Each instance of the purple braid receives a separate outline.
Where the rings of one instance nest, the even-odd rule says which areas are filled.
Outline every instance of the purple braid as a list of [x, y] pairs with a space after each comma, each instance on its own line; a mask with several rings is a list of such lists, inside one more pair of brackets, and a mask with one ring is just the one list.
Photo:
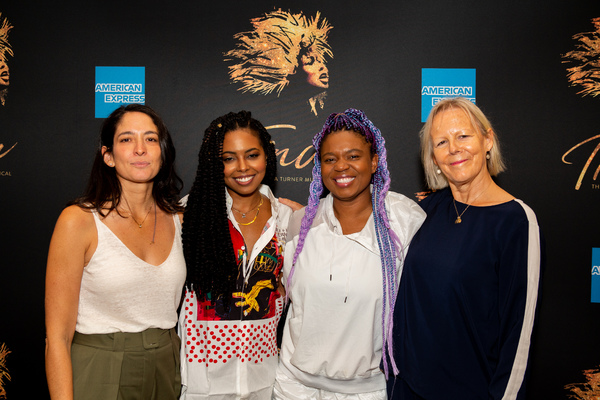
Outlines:
[[375, 229], [381, 259], [383, 282], [382, 321], [382, 331], [383, 339], [382, 358], [386, 379], [388, 375], [388, 356], [394, 375], [399, 374], [393, 355], [392, 331], [393, 325], [393, 316], [397, 285], [396, 270], [396, 260], [401, 259], [403, 252], [403, 246], [398, 236], [390, 227], [385, 200], [391, 182], [387, 162], [387, 152], [385, 146], [385, 140], [379, 131], [361, 110], [351, 108], [342, 113], [332, 114], [328, 117], [322, 129], [313, 139], [313, 144], [316, 154], [312, 174], [313, 178], [310, 188], [309, 198], [301, 224], [298, 243], [293, 257], [292, 266], [287, 281], [287, 293], [290, 292], [293, 275], [298, 257], [302, 250], [309, 230], [316, 215], [323, 189], [320, 158], [320, 149], [322, 141], [329, 133], [346, 129], [362, 134], [371, 145], [373, 152], [379, 156], [377, 169], [372, 178], [373, 189], [371, 194]]

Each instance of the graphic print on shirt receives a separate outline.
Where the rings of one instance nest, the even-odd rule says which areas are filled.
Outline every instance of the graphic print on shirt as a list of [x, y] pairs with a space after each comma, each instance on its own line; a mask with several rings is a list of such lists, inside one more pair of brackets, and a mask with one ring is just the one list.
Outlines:
[[276, 234], [255, 258], [245, 281], [243, 272], [245, 260], [249, 258], [242, 235], [230, 224], [230, 233], [238, 264], [237, 291], [232, 294], [229, 310], [225, 307], [222, 297], [212, 303], [210, 293], [199, 299], [192, 293], [187, 293], [184, 307], [186, 314], [186, 356], [189, 362], [210, 363], [225, 363], [236, 358], [243, 362], [263, 363], [264, 358], [276, 356], [277, 352], [276, 338], [277, 326], [283, 307], [283, 301], [277, 289], [279, 274], [283, 266], [283, 253]]
[[235, 303], [235, 307], [248, 307], [243, 312], [244, 316], [248, 316], [249, 313], [253, 310], [257, 312], [261, 311], [258, 303], [257, 298], [260, 293], [261, 289], [267, 288], [268, 289], [274, 289], [274, 287], [270, 280], [263, 280], [256, 283], [249, 293], [240, 292], [236, 292], [231, 295], [235, 298], [240, 298], [245, 299]]

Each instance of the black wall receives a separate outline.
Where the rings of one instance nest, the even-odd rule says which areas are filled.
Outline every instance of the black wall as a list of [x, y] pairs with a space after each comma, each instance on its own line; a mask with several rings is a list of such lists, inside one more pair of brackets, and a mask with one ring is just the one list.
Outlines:
[[[278, 149], [289, 148], [292, 158], [308, 145], [328, 114], [351, 107], [363, 109], [387, 138], [393, 189], [412, 197], [425, 186], [418, 156], [421, 68], [476, 68], [477, 102], [492, 121], [503, 144], [509, 170], [498, 178], [500, 185], [535, 209], [546, 238], [548, 260], [533, 347], [529, 399], [565, 399], [571, 394], [564, 385], [586, 381], [582, 371], [600, 366], [598, 335], [600, 304], [590, 303], [591, 248], [600, 246], [600, 182], [592, 179], [600, 158], [593, 159], [578, 191], [574, 186], [598, 139], [575, 149], [567, 158], [571, 165], [561, 162], [562, 155], [577, 144], [600, 133], [600, 98], [578, 95], [579, 88], [569, 86], [563, 54], [575, 48], [574, 34], [593, 31], [592, 18], [600, 17], [600, 4], [596, 1], [445, 1], [435, 0], [385, 2], [321, 1], [223, 1], [209, 2], [110, 1], [52, 2], [14, 1], [0, 3], [0, 11], [14, 27], [8, 36], [15, 55], [9, 58], [10, 84], [6, 105], [0, 107], [0, 155], [16, 143], [0, 160], [0, 341], [8, 346], [7, 366], [13, 379], [5, 385], [9, 399], [31, 398], [31, 392], [45, 391], [44, 358], [44, 279], [47, 250], [54, 223], [65, 203], [81, 193], [90, 169], [101, 121], [94, 118], [95, 66], [144, 66], [146, 70], [146, 102], [163, 116], [172, 133], [178, 152], [178, 167], [188, 190], [194, 177], [201, 136], [212, 119], [229, 111], [250, 110], [264, 125], [293, 124], [297, 130], [272, 130]], [[317, 116], [309, 112], [303, 89], [286, 88], [280, 96], [242, 93], [229, 80], [223, 54], [234, 47], [233, 35], [250, 29], [250, 19], [279, 8], [312, 16], [319, 10], [333, 27], [328, 38], [335, 57], [329, 61], [330, 86], [325, 107]], [[278, 194], [306, 203], [308, 182], [287, 181], [287, 177], [309, 178], [311, 165], [304, 168], [280, 167]]]

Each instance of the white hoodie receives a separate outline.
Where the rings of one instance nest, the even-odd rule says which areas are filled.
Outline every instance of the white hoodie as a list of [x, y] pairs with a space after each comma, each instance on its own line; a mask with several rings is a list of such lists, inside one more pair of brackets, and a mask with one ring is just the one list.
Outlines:
[[[372, 214], [361, 232], [343, 236], [341, 227], [333, 212], [333, 199], [330, 195], [322, 199], [301, 253], [298, 258], [291, 285], [287, 290], [291, 301], [284, 330], [279, 367], [281, 372], [307, 386], [340, 393], [362, 393], [385, 389], [385, 378], [380, 369], [382, 346], [382, 276], [381, 263]], [[388, 192], [385, 200], [391, 227], [402, 242], [402, 261], [410, 241], [425, 219], [425, 214], [415, 202], [398, 193]], [[288, 231], [288, 242], [285, 250], [283, 283], [287, 282], [298, 238], [300, 222], [305, 210], [294, 213]], [[398, 284], [402, 266], [398, 261], [397, 266]]]

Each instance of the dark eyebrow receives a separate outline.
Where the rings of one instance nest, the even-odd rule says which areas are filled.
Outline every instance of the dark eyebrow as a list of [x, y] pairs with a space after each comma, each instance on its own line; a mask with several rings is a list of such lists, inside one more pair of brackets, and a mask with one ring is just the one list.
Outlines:
[[[254, 151], [259, 151], [259, 148], [252, 148], [247, 150], [244, 152], [247, 153]], [[232, 154], [236, 154], [236, 152], [232, 151], [223, 151], [222, 154], [226, 154], [227, 153]]]
[[[356, 148], [353, 149], [345, 150], [344, 153], [355, 152], [364, 152], [364, 150]], [[326, 153], [322, 153], [325, 154], [333, 154], [333, 152], [328, 152]]]
[[[118, 134], [117, 137], [119, 137], [123, 135], [133, 135], [133, 132], [129, 131], [125, 131]], [[149, 130], [143, 133], [145, 135], [154, 134], [158, 135], [158, 132]]]

